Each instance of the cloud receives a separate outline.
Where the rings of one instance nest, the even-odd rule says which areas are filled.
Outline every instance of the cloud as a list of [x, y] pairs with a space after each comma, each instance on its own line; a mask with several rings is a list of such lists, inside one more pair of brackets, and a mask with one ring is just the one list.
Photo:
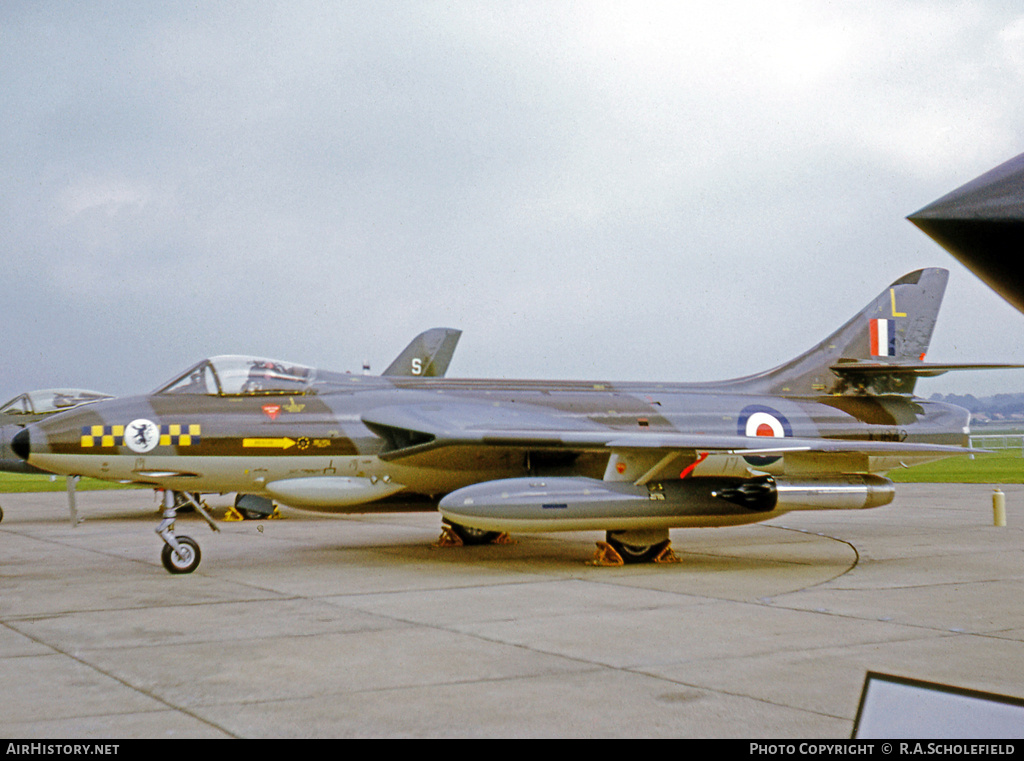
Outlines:
[[[0, 293], [20, 322], [0, 337], [3, 357], [17, 357], [0, 380], [11, 393], [52, 384], [57, 367], [69, 383], [125, 392], [149, 387], [206, 354], [248, 351], [333, 368], [383, 367], [414, 334], [437, 323], [467, 330], [451, 370], [467, 374], [707, 380], [761, 370], [809, 347], [895, 278], [922, 265], [948, 266], [954, 274], [932, 356], [949, 360], [1020, 360], [1019, 318], [902, 217], [1021, 150], [1022, 105], [1006, 94], [1019, 90], [1021, 16], [997, 3], [736, 3], [258, 3], [147, 7], [115, 3], [106, 13], [42, 2], [5, 8], [0, 26], [5, 105], [0, 117], [0, 227], [10, 263]], [[942, 376], [938, 392], [986, 381]], [[36, 362], [41, 343], [51, 348], [53, 360]]]

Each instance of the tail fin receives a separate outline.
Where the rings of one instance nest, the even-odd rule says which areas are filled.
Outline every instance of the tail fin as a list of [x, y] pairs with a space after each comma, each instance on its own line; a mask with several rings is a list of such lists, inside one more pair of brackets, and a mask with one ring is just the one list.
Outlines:
[[461, 331], [447, 328], [435, 328], [425, 331], [416, 337], [381, 375], [388, 376], [443, 377], [447, 370], [462, 332]]
[[910, 273], [895, 281], [854, 317], [815, 347], [789, 362], [759, 375], [738, 379], [737, 384], [765, 393], [796, 396], [849, 393], [912, 393], [917, 376], [938, 374], [953, 366], [930, 366], [923, 363], [948, 280], [948, 270], [930, 267]]

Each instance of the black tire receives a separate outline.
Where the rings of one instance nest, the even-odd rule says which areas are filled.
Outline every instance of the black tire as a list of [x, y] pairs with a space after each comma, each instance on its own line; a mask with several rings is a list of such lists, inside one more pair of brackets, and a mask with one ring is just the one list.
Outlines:
[[634, 564], [651, 562], [670, 544], [669, 540], [662, 541], [651, 545], [635, 545], [623, 543], [614, 536], [612, 532], [606, 532], [606, 541], [620, 556], [625, 564]]
[[501, 534], [501, 532], [481, 530], [454, 523], [447, 523], [452, 530], [466, 546], [483, 545], [493, 543]]
[[162, 563], [167, 571], [172, 574], [187, 574], [193, 572], [200, 562], [201, 554], [198, 544], [188, 536], [177, 536], [176, 540], [186, 557], [179, 557], [174, 551], [170, 545], [165, 544], [161, 554]]
[[3, 511], [1, 507], [0, 509], [0, 522], [2, 522], [3, 518]]
[[274, 513], [274, 503], [269, 499], [254, 497], [253, 495], [237, 494], [234, 503], [234, 507], [243, 520], [258, 520], [270, 518]]

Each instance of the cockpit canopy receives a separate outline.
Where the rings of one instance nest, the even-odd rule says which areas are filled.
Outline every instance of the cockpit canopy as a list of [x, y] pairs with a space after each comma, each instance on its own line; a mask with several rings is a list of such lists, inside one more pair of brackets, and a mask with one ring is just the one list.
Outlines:
[[65, 389], [40, 390], [27, 392], [9, 401], [0, 408], [0, 415], [38, 415], [52, 413], [65, 410], [86, 403], [113, 398], [109, 395], [104, 393], [81, 389]]
[[245, 395], [300, 394], [312, 393], [310, 387], [317, 373], [313, 368], [280, 361], [233, 355], [205, 359], [157, 390], [155, 394], [193, 394], [230, 396]]

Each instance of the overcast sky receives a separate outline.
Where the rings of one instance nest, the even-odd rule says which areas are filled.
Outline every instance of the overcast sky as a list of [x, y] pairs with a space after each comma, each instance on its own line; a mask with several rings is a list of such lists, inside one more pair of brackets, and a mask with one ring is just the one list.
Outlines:
[[[251, 2], [81, 3], [5, 0], [0, 5], [0, 240], [3, 254], [0, 401], [28, 389], [70, 385], [121, 394], [147, 392], [197, 360], [214, 354], [251, 353], [338, 370], [383, 369], [415, 334], [433, 325], [464, 329], [449, 375], [703, 382], [772, 368], [818, 342], [904, 273], [923, 266], [945, 266], [952, 274], [928, 360], [1024, 362], [1024, 319], [904, 217], [1024, 149], [1024, 12], [1018, 2], [555, 2]], [[1024, 371], [950, 374], [918, 383], [918, 394], [1024, 392]]]

